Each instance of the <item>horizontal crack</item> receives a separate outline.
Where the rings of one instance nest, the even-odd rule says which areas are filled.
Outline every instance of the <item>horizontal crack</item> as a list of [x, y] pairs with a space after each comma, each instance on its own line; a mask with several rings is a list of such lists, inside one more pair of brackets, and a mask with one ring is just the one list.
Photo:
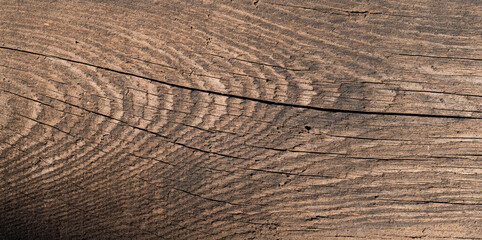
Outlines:
[[380, 12], [373, 12], [365, 10], [346, 10], [331, 8], [323, 8], [309, 7], [294, 5], [289, 4], [285, 4], [270, 2], [265, 2], [263, 3], [274, 5], [285, 7], [297, 8], [301, 9], [310, 10], [316, 11], [328, 14], [337, 15], [349, 16], [358, 15], [369, 15], [367, 14], [381, 15], [384, 13]]
[[459, 57], [441, 56], [430, 55], [416, 54], [398, 53], [391, 53], [393, 54], [403, 56], [421, 57], [432, 58], [446, 59], [463, 60], [480, 61], [482, 61], [482, 59], [480, 58], [471, 58]]
[[389, 199], [378, 199], [378, 200], [394, 202], [409, 204], [432, 204], [430, 203], [437, 204], [441, 204], [458, 205], [477, 206], [481, 206], [482, 204], [482, 203], [474, 203], [456, 202], [441, 201], [423, 200], [407, 200]]
[[57, 59], [61, 60], [93, 67], [107, 71], [118, 73], [123, 75], [135, 77], [170, 86], [188, 90], [195, 91], [238, 99], [257, 102], [272, 105], [283, 106], [304, 109], [336, 113], [357, 114], [391, 116], [423, 117], [426, 118], [442, 118], [465, 119], [482, 119], [482, 117], [476, 117], [453, 115], [429, 114], [410, 113], [392, 112], [362, 111], [319, 107], [274, 101], [243, 96], [227, 93], [218, 92], [210, 90], [196, 88], [173, 83], [163, 81], [128, 72], [113, 69], [84, 62], [61, 57], [24, 50], [1, 46], [0, 49], [15, 51], [30, 54]]

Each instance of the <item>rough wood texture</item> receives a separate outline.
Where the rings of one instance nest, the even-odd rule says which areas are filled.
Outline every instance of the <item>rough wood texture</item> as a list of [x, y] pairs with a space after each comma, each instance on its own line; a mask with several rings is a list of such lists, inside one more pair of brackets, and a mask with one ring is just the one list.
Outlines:
[[276, 0], [239, 1], [217, 0], [191, 1], [12, 1], [0, 0], [0, 236], [4, 239], [391, 239], [482, 239], [482, 3], [478, 0], [446, 0], [298, 1]]

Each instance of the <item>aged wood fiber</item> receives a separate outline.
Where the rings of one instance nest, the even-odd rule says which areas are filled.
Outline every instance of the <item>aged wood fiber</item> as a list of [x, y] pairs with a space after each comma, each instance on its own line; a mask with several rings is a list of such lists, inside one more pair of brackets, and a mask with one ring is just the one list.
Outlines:
[[298, 1], [276, 0], [242, 1], [214, 0], [194, 1], [75, 1], [0, 0], [0, 239], [415, 239], [482, 239], [482, 2], [478, 0], [355, 0]]

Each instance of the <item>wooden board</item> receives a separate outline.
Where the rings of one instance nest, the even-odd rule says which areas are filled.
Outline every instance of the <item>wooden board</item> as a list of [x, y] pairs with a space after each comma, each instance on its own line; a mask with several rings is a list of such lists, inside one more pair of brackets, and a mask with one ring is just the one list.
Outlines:
[[267, 0], [245, 1], [212, 0], [194, 1], [65, 1], [1, 0], [0, 14], [0, 237], [4, 239], [418, 239], [482, 239], [482, 4], [479, 0], [439, 1], [421, 0], [305, 1]]

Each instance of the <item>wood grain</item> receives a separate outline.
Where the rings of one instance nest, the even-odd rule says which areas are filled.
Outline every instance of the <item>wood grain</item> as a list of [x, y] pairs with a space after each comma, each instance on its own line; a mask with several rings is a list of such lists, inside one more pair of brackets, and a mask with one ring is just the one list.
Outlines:
[[4, 239], [422, 239], [482, 239], [482, 189], [482, 4], [479, 0], [441, 1], [412, 0], [316, 1], [257, 0], [253, 1], [204, 0], [200, 1], [61, 1], [1, 1], [0, 12], [0, 237]]

